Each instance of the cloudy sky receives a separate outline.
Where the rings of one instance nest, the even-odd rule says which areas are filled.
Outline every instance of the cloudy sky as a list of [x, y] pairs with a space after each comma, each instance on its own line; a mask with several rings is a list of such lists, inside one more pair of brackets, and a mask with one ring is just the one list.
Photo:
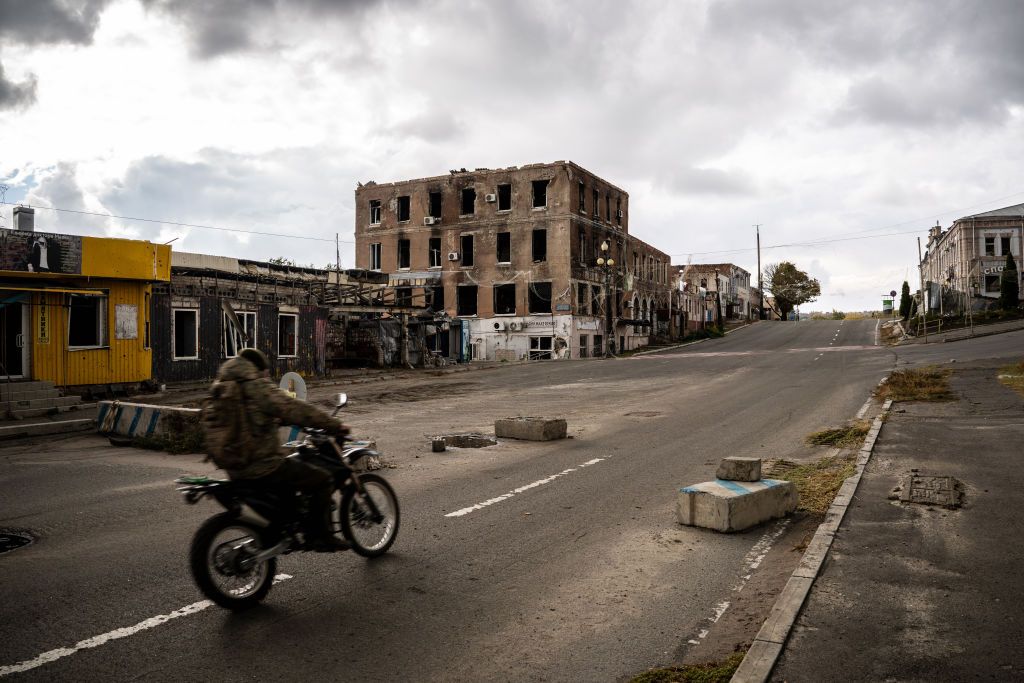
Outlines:
[[[353, 194], [357, 181], [388, 181], [446, 173], [451, 168], [497, 167], [570, 159], [630, 192], [632, 233], [673, 255], [674, 263], [735, 262], [756, 274], [754, 223], [761, 226], [764, 263], [791, 260], [821, 281], [823, 296], [810, 308], [856, 310], [879, 307], [879, 295], [916, 276], [916, 237], [938, 222], [1024, 201], [1024, 3], [1014, 0], [932, 0], [889, 2], [834, 0], [496, 2], [481, 0], [217, 0], [0, 0], [0, 176], [8, 202], [155, 220], [147, 222], [38, 209], [39, 229], [81, 234], [110, 234], [173, 242], [175, 248], [264, 259], [281, 256], [321, 265], [334, 260], [334, 235], [342, 235], [342, 266], [353, 266]], [[288, 238], [181, 226], [171, 222], [292, 235]], [[11, 206], [2, 206], [3, 225], [10, 227]]]

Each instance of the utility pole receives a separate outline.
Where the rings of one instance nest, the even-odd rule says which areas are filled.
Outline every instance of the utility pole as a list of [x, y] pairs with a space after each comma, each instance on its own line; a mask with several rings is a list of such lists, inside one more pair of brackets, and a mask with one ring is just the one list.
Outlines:
[[759, 231], [760, 224], [755, 224], [757, 243], [758, 282], [759, 298], [759, 308], [758, 310], [759, 320], [764, 320], [765, 318], [763, 310], [764, 308], [764, 296], [762, 283], [761, 266], [761, 255]]
[[336, 232], [336, 282], [337, 304], [340, 306], [342, 302], [341, 299], [341, 287], [340, 274], [341, 270], [340, 265], [340, 241], [339, 234]]

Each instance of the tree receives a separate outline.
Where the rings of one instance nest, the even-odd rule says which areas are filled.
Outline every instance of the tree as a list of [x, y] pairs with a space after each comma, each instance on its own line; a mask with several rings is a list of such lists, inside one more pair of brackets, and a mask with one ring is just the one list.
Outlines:
[[791, 262], [782, 262], [777, 264], [771, 264], [766, 267], [763, 274], [764, 286], [766, 290], [771, 292], [774, 298], [778, 313], [783, 320], [787, 320], [789, 314], [796, 306], [813, 301], [821, 294], [820, 285], [817, 279], [809, 277], [807, 273], [798, 269]]
[[999, 308], [1003, 310], [1016, 310], [1019, 305], [1019, 287], [1017, 267], [1014, 259], [1012, 253], [1008, 253], [1004, 269], [1000, 277], [1000, 295], [998, 303]]
[[913, 306], [913, 301], [910, 292], [909, 283], [906, 281], [903, 282], [899, 308], [899, 313], [901, 318], [905, 320], [909, 319]]

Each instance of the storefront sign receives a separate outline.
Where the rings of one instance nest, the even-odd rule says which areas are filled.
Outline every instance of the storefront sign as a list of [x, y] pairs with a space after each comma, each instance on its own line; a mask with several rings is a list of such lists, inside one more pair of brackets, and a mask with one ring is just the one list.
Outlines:
[[0, 240], [0, 270], [31, 272], [42, 272], [76, 274], [81, 273], [82, 251], [82, 239], [76, 236], [46, 233], [4, 230]]
[[38, 315], [37, 344], [50, 344], [49, 307], [44, 303], [38, 307]]
[[1005, 270], [1005, 264], [1001, 264], [1003, 265], [994, 266], [983, 269], [983, 274], [995, 274], [1000, 273]]

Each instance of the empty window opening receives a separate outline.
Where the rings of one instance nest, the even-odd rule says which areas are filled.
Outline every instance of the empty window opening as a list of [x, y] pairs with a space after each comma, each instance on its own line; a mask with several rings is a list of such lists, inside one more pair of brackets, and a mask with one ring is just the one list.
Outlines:
[[579, 261], [581, 265], [586, 265], [587, 244], [586, 233], [584, 229], [580, 228], [578, 232], [578, 247]]
[[395, 305], [401, 307], [412, 307], [412, 287], [395, 287]]
[[995, 256], [995, 237], [985, 237], [985, 256]]
[[599, 191], [595, 188], [592, 193], [592, 205], [593, 217], [599, 217]]
[[398, 250], [397, 257], [399, 269], [408, 269], [411, 267], [410, 254], [410, 240], [406, 239], [398, 239]]
[[429, 240], [429, 244], [428, 248], [429, 252], [429, 267], [434, 268], [438, 268], [442, 266], [441, 255], [441, 237], [431, 237]]
[[430, 216], [440, 219], [442, 215], [442, 192], [429, 192], [429, 212]]
[[198, 358], [198, 310], [192, 309], [175, 309], [173, 313], [173, 358], [177, 360]]
[[617, 198], [616, 203], [616, 223], [621, 225], [622, 214], [621, 205], [621, 198]]
[[457, 316], [477, 316], [477, 285], [460, 285], [457, 289]]
[[498, 211], [506, 211], [511, 210], [511, 203], [512, 199], [511, 192], [511, 184], [502, 184], [497, 186], [498, 204]]
[[464, 188], [461, 193], [461, 207], [460, 211], [461, 215], [473, 215], [475, 212], [476, 190], [473, 188]]
[[1000, 293], [1000, 288], [999, 284], [1000, 280], [1000, 275], [985, 275], [985, 291], [989, 293]]
[[278, 319], [278, 352], [279, 357], [296, 357], [298, 354], [298, 316], [295, 314], [279, 314]]
[[599, 315], [603, 309], [601, 291], [600, 285], [591, 285], [591, 295], [592, 307], [591, 311], [592, 315]]
[[589, 335], [581, 335], [579, 342], [579, 358], [585, 358], [589, 357], [588, 349], [589, 341]]
[[429, 301], [426, 302], [428, 307], [436, 312], [445, 310], [445, 305], [444, 286], [436, 286], [427, 290]]
[[534, 229], [532, 233], [532, 260], [535, 262], [542, 262], [547, 260], [547, 233], [546, 229]]
[[552, 287], [550, 282], [535, 282], [529, 284], [529, 300], [528, 307], [529, 313], [550, 313], [552, 309], [551, 302], [551, 293]]
[[1011, 237], [1000, 237], [1001, 247], [1001, 255], [1005, 256], [1011, 253]]
[[514, 283], [506, 284], [494, 285], [493, 289], [494, 305], [494, 311], [495, 315], [515, 315], [516, 311], [516, 289]]
[[610, 206], [610, 195], [606, 194], [605, 199], [605, 217], [606, 221], [611, 221]]
[[579, 181], [578, 186], [578, 194], [579, 212], [585, 214], [586, 210], [586, 194], [585, 185], [583, 181]]
[[604, 349], [603, 335], [593, 335], [593, 353], [595, 357], [599, 356], [603, 353]]
[[530, 351], [529, 356], [530, 360], [550, 360], [552, 357], [552, 344], [553, 338], [549, 336], [545, 337], [536, 337], [530, 336]]
[[589, 313], [588, 307], [589, 299], [589, 285], [581, 283], [577, 285], [577, 314], [585, 315]]
[[536, 180], [532, 182], [533, 194], [533, 208], [541, 208], [547, 206], [547, 189], [549, 181], [547, 180]]
[[497, 241], [496, 250], [498, 263], [511, 263], [511, 232], [501, 232], [497, 234]]
[[370, 255], [369, 270], [381, 270], [381, 243], [370, 243]]
[[381, 222], [381, 204], [380, 200], [370, 200], [369, 204], [370, 216], [370, 225], [379, 225]]
[[223, 316], [224, 340], [224, 357], [235, 357], [238, 351], [247, 347], [256, 347], [255, 333], [256, 329], [256, 312], [236, 312], [236, 318], [241, 326], [241, 330], [235, 327], [226, 312]]
[[474, 242], [473, 235], [461, 235], [462, 266], [474, 266]]
[[410, 196], [399, 196], [397, 206], [397, 220], [401, 222], [410, 221]]
[[73, 348], [79, 348], [100, 347], [105, 345], [106, 319], [106, 297], [96, 296], [70, 295], [68, 347]]

